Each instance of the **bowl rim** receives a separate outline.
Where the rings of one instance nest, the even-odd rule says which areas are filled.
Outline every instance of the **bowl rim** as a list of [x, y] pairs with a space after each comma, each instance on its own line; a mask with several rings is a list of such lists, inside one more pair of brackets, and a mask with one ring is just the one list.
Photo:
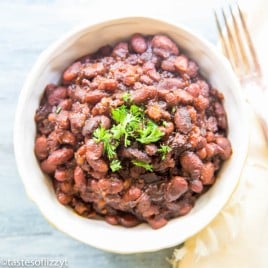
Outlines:
[[[96, 245], [72, 233], [66, 232], [60, 224], [56, 224], [47, 213], [46, 211], [32, 193], [30, 188], [24, 179], [27, 175], [26, 171], [20, 161], [19, 156], [20, 145], [21, 141], [20, 136], [20, 120], [22, 111], [25, 104], [24, 100], [27, 92], [31, 86], [32, 77], [36, 77], [36, 74], [40, 72], [43, 64], [52, 52], [59, 49], [62, 44], [75, 35], [96, 27], [100, 27], [112, 23], [123, 23], [132, 21], [143, 20], [150, 22], [155, 22], [164, 24], [185, 32], [193, 38], [197, 39], [213, 53], [219, 60], [224, 67], [229, 76], [231, 76], [235, 84], [237, 89], [240, 89], [240, 85], [227, 59], [222, 55], [219, 52], [215, 47], [202, 37], [186, 27], [178, 23], [174, 24], [160, 19], [149, 17], [141, 17], [132, 16], [128, 17], [123, 17], [115, 19], [110, 19], [92, 24], [90, 23], [86, 23], [74, 28], [59, 38], [41, 53], [35, 62], [31, 70], [28, 74], [20, 94], [15, 115], [13, 139], [15, 157], [17, 168], [27, 194], [31, 200], [35, 203], [48, 222], [62, 232], [82, 242], [92, 246], [106, 251], [119, 253], [121, 254], [125, 254], [156, 251], [162, 249], [175, 246], [197, 233], [210, 223], [222, 209], [227, 202], [231, 195], [231, 193], [229, 194], [229, 198], [222, 203], [219, 209], [212, 214], [210, 218], [203, 219], [202, 223], [192, 229], [184, 236], [183, 241], [179, 241], [175, 239], [169, 243], [166, 243], [161, 246], [156, 246], [152, 244], [151, 247], [143, 248], [140, 250], [128, 250], [127, 248], [120, 250], [116, 250], [109, 248]], [[248, 125], [245, 119], [244, 112], [241, 119], [243, 123], [245, 131], [244, 141], [245, 139], [244, 148], [241, 148], [242, 152], [240, 162], [240, 166], [239, 175], [236, 181], [236, 185], [233, 190], [234, 191], [237, 186], [248, 153], [249, 141], [249, 136]], [[241, 94], [241, 90], [235, 90], [234, 95], [241, 100], [240, 106], [240, 110], [246, 111], [244, 99]]]

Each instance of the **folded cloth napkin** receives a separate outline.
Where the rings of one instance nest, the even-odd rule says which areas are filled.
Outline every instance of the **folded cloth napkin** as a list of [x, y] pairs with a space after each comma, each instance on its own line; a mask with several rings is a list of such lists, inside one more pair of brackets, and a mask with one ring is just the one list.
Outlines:
[[249, 114], [251, 130], [251, 135], [248, 155], [246, 163], [241, 176], [240, 182], [229, 201], [224, 208], [214, 220], [203, 230], [196, 235], [185, 242], [184, 246], [174, 251], [172, 262], [174, 268], [219, 268], [223, 267], [238, 268], [268, 268], [268, 167], [268, 149], [259, 125], [249, 106]]

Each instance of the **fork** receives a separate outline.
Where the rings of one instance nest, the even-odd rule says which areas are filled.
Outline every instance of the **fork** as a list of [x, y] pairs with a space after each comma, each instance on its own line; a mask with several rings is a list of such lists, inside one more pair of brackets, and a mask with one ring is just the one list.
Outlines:
[[245, 19], [237, 2], [235, 5], [229, 5], [228, 9], [222, 8], [220, 12], [214, 11], [215, 19], [224, 55], [225, 55], [230, 62], [233, 69], [238, 76], [242, 87], [245, 91], [247, 99], [255, 111], [261, 125], [267, 143], [268, 145], [268, 102], [265, 101], [267, 92], [266, 87], [264, 84], [261, 68], [247, 27]]

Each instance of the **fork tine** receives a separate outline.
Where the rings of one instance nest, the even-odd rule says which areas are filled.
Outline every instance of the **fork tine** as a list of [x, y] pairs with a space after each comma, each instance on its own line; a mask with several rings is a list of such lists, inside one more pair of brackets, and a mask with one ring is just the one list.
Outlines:
[[235, 35], [234, 35], [237, 42], [236, 42], [238, 46], [241, 57], [242, 63], [243, 61], [243, 67], [245, 68], [246, 72], [249, 72], [250, 70], [250, 65], [249, 58], [246, 53], [245, 48], [245, 47], [243, 44], [241, 37], [241, 31], [239, 30], [239, 26], [237, 20], [234, 15], [233, 9], [231, 5], [229, 5], [229, 8], [232, 19], [233, 25], [234, 26], [233, 29], [235, 33]]
[[238, 72], [240, 72], [238, 63], [239, 61], [238, 57], [239, 53], [237, 47], [236, 47], [232, 32], [226, 16], [224, 8], [221, 9], [221, 10], [225, 25], [227, 32], [227, 37], [225, 40], [226, 44], [227, 42], [230, 49], [229, 50], [229, 54], [231, 55], [232, 63], [233, 68]]
[[[236, 13], [234, 13], [234, 5], [228, 4], [229, 12], [226, 12], [226, 8], [221, 8], [221, 13], [223, 20], [223, 25], [222, 27], [217, 12], [214, 10], [215, 19], [221, 42], [224, 53], [229, 60], [234, 70], [240, 77], [242, 79], [249, 76], [250, 73], [258, 77], [262, 77], [261, 72], [261, 68], [258, 61], [257, 57], [243, 14], [240, 9], [240, 8], [236, 1]], [[227, 15], [231, 16], [230, 20], [227, 19]], [[226, 28], [226, 34], [224, 31]]]
[[243, 14], [240, 9], [239, 5], [236, 3], [239, 15], [244, 32], [250, 52], [252, 56], [252, 59], [256, 73], [258, 73], [261, 77], [261, 70], [254, 47], [246, 24]]
[[220, 22], [219, 21], [219, 20], [216, 10], [214, 10], [214, 14], [216, 22], [217, 28], [220, 38], [222, 48], [224, 52], [224, 53], [229, 60], [230, 58], [230, 54], [226, 43], [224, 39], [223, 33]]
[[224, 55], [225, 55], [231, 64], [233, 69], [235, 70], [236, 68], [232, 51], [229, 46], [229, 42], [228, 38], [224, 32], [223, 30], [225, 27], [224, 25], [222, 28], [220, 21], [219, 16], [216, 10], [214, 10], [214, 14], [216, 22], [218, 32], [220, 39], [220, 40]]

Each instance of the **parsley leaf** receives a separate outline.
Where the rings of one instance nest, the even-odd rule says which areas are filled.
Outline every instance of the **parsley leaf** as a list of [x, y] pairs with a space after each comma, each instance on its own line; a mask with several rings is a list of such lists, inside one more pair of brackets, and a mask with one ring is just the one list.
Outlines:
[[129, 92], [125, 92], [122, 96], [122, 98], [124, 101], [125, 102], [129, 102], [130, 100], [131, 94]]
[[140, 134], [139, 138], [137, 138], [137, 141], [141, 142], [139, 143], [148, 144], [154, 142], [156, 142], [165, 134], [161, 131], [160, 131], [158, 127], [153, 121], [149, 120], [149, 122], [145, 125], [143, 129], [139, 130], [139, 134]]
[[111, 167], [112, 172], [115, 172], [121, 169], [122, 168], [121, 163], [120, 161], [116, 159], [117, 160], [112, 160], [110, 164], [110, 169]]
[[111, 132], [113, 133], [113, 137], [118, 140], [120, 140], [123, 136], [124, 138], [124, 144], [127, 148], [131, 143], [130, 139], [131, 137], [135, 137], [135, 133], [139, 127], [142, 118], [144, 113], [143, 109], [135, 105], [131, 105], [129, 109], [124, 105], [112, 110], [112, 116], [113, 120], [117, 123], [117, 125], [113, 125]]
[[94, 137], [96, 142], [102, 142], [108, 138], [108, 131], [107, 133], [106, 129], [101, 126], [102, 127], [98, 127], [94, 132], [93, 135]]
[[123, 105], [118, 108], [112, 110], [112, 118], [116, 123], [120, 123], [124, 121], [128, 114], [127, 107], [124, 105]]
[[153, 169], [153, 168], [151, 164], [141, 161], [137, 160], [133, 160], [131, 161], [134, 165], [145, 168], [147, 171], [151, 171], [152, 173]]
[[162, 121], [164, 122], [162, 123], [165, 128], [167, 126], [167, 122], [166, 121]]
[[112, 136], [110, 132], [101, 126], [100, 125], [93, 133], [93, 135], [96, 142], [103, 142], [104, 146], [104, 150], [107, 155], [109, 159], [114, 158], [116, 155], [116, 151], [115, 151], [118, 145], [118, 143], [114, 142], [112, 142]]
[[161, 146], [160, 144], [160, 148], [156, 151], [162, 154], [162, 158], [160, 159], [164, 160], [166, 157], [167, 153], [171, 151], [171, 147], [170, 147], [167, 145], [162, 144]]
[[55, 113], [58, 114], [61, 112], [62, 108], [61, 106], [57, 106]]
[[130, 113], [137, 118], [144, 119], [144, 109], [134, 104], [130, 106]]
[[[114, 172], [122, 168], [120, 162], [117, 158], [117, 154], [116, 150], [120, 144], [126, 147], [130, 146], [132, 142], [137, 141], [143, 144], [147, 144], [159, 141], [164, 134], [153, 121], [146, 117], [145, 114], [144, 108], [133, 104], [129, 106], [123, 105], [111, 110], [111, 116], [114, 122], [110, 129], [106, 129], [100, 126], [92, 133], [96, 142], [103, 142], [104, 147], [104, 151], [110, 161], [110, 169]], [[134, 165], [143, 167], [149, 171], [153, 171], [151, 165], [147, 163], [136, 160], [131, 161]], [[163, 160], [168, 151], [168, 148], [162, 147], [159, 152], [163, 154], [162, 158]]]
[[108, 158], [111, 159], [116, 157], [116, 148], [118, 147], [118, 143], [113, 144], [108, 142], [105, 142], [104, 145], [104, 149], [107, 154]]
[[111, 131], [112, 134], [114, 139], [119, 140], [124, 134], [124, 130], [121, 126], [120, 124], [116, 125], [113, 125], [110, 131]]

